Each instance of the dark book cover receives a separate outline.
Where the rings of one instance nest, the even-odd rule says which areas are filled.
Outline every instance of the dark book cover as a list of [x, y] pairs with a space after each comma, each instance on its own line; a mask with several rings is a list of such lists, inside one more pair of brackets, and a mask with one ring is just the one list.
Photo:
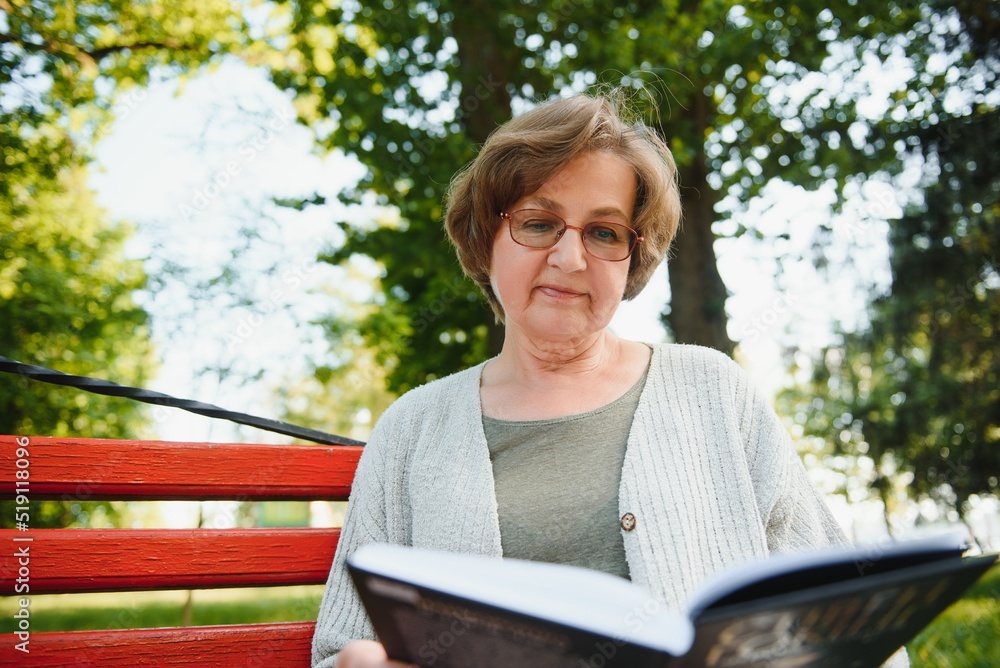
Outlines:
[[879, 666], [951, 604], [995, 562], [997, 556], [962, 557], [963, 549], [952, 536], [879, 548], [844, 548], [777, 558], [737, 568], [710, 581], [693, 598], [686, 616], [671, 612], [636, 585], [616, 577], [576, 567], [437, 552], [393, 545], [367, 545], [348, 560], [350, 572], [379, 638], [391, 658], [436, 668], [503, 667], [541, 668], [680, 667], [770, 668]]

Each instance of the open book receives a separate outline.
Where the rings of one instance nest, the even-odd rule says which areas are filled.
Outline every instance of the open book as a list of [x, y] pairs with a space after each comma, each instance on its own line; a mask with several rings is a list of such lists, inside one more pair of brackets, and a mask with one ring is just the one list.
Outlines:
[[685, 616], [670, 611], [636, 584], [611, 575], [578, 567], [430, 551], [393, 545], [368, 545], [352, 555], [347, 564], [365, 607], [390, 658], [440, 668], [571, 668], [697, 666], [780, 668], [807, 666], [878, 666], [960, 596], [996, 561], [996, 555], [963, 558], [964, 546], [953, 534], [911, 542], [780, 556], [742, 566], [708, 581], [692, 599]]

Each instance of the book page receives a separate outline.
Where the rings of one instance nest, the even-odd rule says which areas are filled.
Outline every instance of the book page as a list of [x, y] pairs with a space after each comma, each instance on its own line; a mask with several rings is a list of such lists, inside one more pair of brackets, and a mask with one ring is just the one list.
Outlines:
[[[670, 611], [641, 588], [626, 580], [605, 573], [577, 567], [519, 560], [454, 554], [388, 545], [370, 545], [359, 550], [349, 560], [353, 568], [505, 610], [547, 620], [616, 640], [639, 645], [676, 656], [684, 654], [693, 642], [694, 632], [690, 620]], [[419, 596], [416, 591], [398, 596]]]
[[849, 580], [951, 557], [959, 557], [966, 548], [967, 531], [949, 531], [933, 536], [914, 540], [853, 547], [849, 546], [804, 553], [778, 555], [759, 561], [750, 563], [720, 574], [709, 580], [691, 600], [688, 607], [692, 618], [697, 618], [703, 611], [725, 605], [739, 603], [837, 582]]

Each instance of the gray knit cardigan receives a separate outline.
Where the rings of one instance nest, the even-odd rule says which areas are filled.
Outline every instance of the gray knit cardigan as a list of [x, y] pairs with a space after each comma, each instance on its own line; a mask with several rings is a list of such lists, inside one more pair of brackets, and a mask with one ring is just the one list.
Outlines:
[[[798, 551], [847, 542], [845, 536], [811, 484], [779, 418], [736, 363], [717, 351], [695, 346], [666, 344], [654, 347], [649, 373], [629, 435], [619, 491], [619, 514], [633, 513], [636, 526], [623, 534], [630, 578], [672, 609], [682, 611], [687, 598], [712, 574], [777, 551]], [[502, 549], [491, 463], [482, 424], [479, 392], [482, 364], [407, 392], [386, 411], [375, 427], [359, 464], [340, 542], [320, 608], [313, 644], [313, 666], [332, 667], [338, 650], [349, 640], [376, 637], [345, 569], [345, 558], [365, 543], [382, 542], [501, 557]]]

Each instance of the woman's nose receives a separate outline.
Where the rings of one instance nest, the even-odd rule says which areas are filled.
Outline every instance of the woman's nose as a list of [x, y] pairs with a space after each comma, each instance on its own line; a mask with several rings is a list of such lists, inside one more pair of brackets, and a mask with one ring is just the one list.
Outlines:
[[587, 265], [587, 252], [583, 242], [583, 230], [577, 227], [567, 226], [557, 242], [550, 250], [548, 261], [551, 266], [555, 266], [567, 273], [584, 270]]

